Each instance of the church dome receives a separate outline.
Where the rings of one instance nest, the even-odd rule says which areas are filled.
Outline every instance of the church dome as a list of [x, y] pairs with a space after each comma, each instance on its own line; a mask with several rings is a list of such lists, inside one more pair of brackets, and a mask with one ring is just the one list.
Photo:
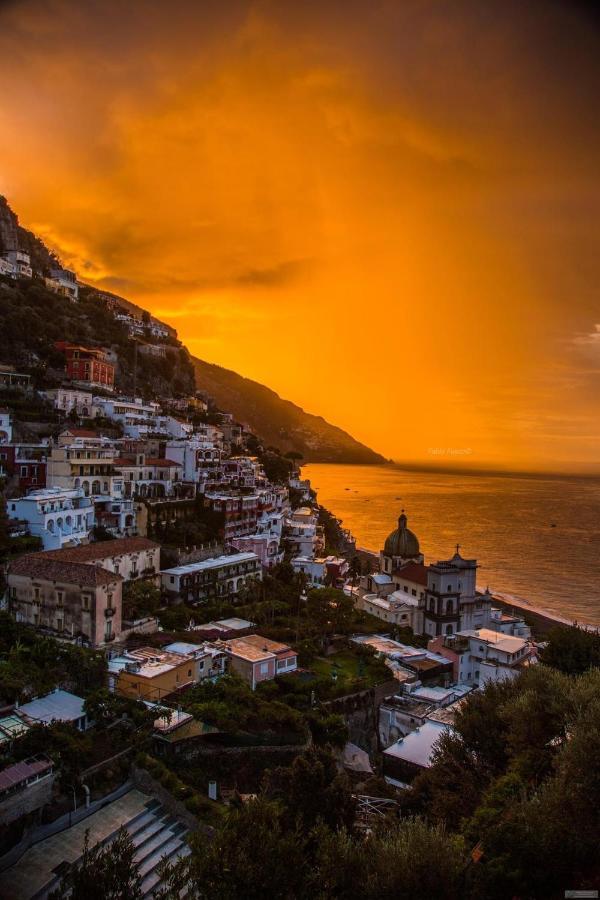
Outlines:
[[384, 555], [392, 557], [398, 557], [408, 559], [420, 556], [419, 542], [414, 533], [407, 528], [407, 518], [403, 511], [398, 520], [398, 528], [393, 531], [386, 539], [384, 547]]

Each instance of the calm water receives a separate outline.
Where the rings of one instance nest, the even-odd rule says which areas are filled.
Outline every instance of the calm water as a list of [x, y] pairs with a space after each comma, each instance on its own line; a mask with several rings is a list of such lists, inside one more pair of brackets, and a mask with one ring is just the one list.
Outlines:
[[427, 562], [449, 558], [459, 542], [462, 555], [479, 559], [478, 586], [510, 594], [582, 622], [600, 623], [600, 478], [531, 478], [519, 476], [468, 475], [405, 471], [396, 465], [378, 467], [313, 464], [303, 466], [303, 475], [310, 478], [320, 503], [336, 514], [355, 536], [358, 546], [379, 550], [404, 506], [410, 527], [418, 537]]

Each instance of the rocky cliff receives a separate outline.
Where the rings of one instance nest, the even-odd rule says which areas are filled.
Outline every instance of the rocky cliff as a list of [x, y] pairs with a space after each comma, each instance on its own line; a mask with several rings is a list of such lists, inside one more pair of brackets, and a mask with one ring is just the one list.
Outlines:
[[59, 264], [59, 260], [34, 233], [22, 227], [19, 223], [18, 217], [10, 207], [5, 197], [0, 196], [0, 253], [12, 250], [21, 250], [27, 252], [30, 256], [33, 268], [38, 271], [45, 273], [53, 266]]

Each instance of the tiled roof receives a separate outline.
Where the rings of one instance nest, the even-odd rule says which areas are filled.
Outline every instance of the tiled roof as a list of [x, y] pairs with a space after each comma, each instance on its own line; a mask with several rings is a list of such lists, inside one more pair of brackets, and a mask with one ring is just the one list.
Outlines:
[[41, 756], [40, 758], [34, 758], [12, 765], [0, 772], [0, 791], [4, 791], [23, 782], [36, 775], [40, 775], [52, 769], [52, 764], [50, 760]]
[[402, 578], [408, 581], [426, 586], [427, 586], [427, 575], [428, 567], [422, 563], [409, 562], [401, 568], [394, 571], [393, 575], [397, 578]]
[[9, 575], [19, 575], [40, 579], [94, 587], [99, 585], [112, 583], [123, 580], [121, 576], [98, 567], [83, 563], [51, 558], [49, 554], [37, 553], [23, 556], [11, 563], [9, 570]]
[[60, 433], [63, 434], [67, 434], [79, 437], [96, 438], [100, 436], [97, 431], [86, 429], [72, 429], [70, 428]]
[[145, 550], [157, 549], [160, 545], [149, 539], [141, 537], [131, 537], [106, 541], [101, 541], [58, 550], [44, 551], [38, 555], [46, 558], [77, 563], [89, 563], [129, 553]]

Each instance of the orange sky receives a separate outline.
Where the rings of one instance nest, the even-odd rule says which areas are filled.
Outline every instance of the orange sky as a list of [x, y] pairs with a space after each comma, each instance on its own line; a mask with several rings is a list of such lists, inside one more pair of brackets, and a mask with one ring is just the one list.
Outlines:
[[15, 0], [0, 6], [0, 186], [24, 224], [36, 230], [88, 281], [123, 294], [173, 324], [193, 354], [253, 377], [395, 459], [525, 468], [576, 468], [600, 465], [600, 233], [598, 30], [580, 4], [425, 0], [394, 2], [134, 2], [54, 0]]

